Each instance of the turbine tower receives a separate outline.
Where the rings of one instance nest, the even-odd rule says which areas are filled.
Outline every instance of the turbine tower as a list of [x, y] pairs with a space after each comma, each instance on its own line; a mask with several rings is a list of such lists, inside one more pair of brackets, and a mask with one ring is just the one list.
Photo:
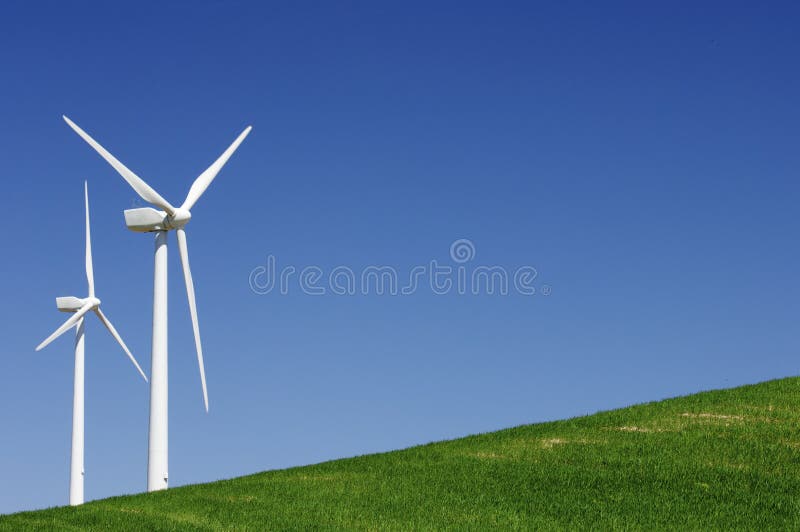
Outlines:
[[117, 341], [146, 382], [145, 374], [112, 324], [100, 309], [101, 301], [95, 295], [89, 219], [88, 186], [85, 181], [86, 237], [85, 263], [89, 294], [86, 298], [68, 297], [57, 297], [56, 304], [59, 311], [74, 313], [71, 317], [37, 347], [36, 351], [41, 350], [72, 327], [77, 325], [75, 348], [73, 416], [69, 501], [72, 506], [84, 503], [84, 357], [85, 353], [84, 340], [84, 317], [89, 311], [93, 311]]
[[253, 127], [248, 126], [211, 166], [198, 176], [192, 185], [183, 204], [177, 208], [172, 205], [73, 122], [64, 116], [68, 125], [105, 159], [127, 182], [141, 198], [162, 210], [158, 210], [148, 207], [124, 211], [127, 228], [135, 232], [155, 232], [154, 286], [149, 433], [148, 448], [148, 492], [168, 488], [168, 407], [167, 260], [167, 233], [175, 229], [185, 281], [192, 323], [204, 403], [206, 412], [208, 412], [208, 399], [194, 288], [189, 262], [185, 226], [191, 219], [191, 209]]

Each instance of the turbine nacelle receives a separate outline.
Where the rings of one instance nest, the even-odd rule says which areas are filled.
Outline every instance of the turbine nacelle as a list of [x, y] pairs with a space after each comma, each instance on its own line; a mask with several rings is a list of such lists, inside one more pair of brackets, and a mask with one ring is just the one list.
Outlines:
[[56, 297], [56, 303], [57, 309], [62, 312], [77, 312], [85, 305], [91, 302], [92, 304], [90, 308], [93, 309], [99, 307], [102, 301], [95, 297], [79, 298], [72, 296], [68, 296], [66, 297]]
[[137, 232], [150, 232], [165, 231], [182, 228], [191, 220], [191, 214], [189, 210], [180, 208], [175, 210], [173, 215], [169, 215], [167, 212], [148, 207], [142, 208], [124, 210], [126, 226], [132, 231]]
[[77, 312], [85, 303], [84, 299], [79, 298], [72, 296], [65, 297], [56, 297], [56, 303], [57, 309], [62, 312]]

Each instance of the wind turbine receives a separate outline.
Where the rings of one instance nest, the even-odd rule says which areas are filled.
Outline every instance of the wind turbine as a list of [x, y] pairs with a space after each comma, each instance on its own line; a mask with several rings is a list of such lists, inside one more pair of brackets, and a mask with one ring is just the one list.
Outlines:
[[138, 176], [124, 165], [71, 120], [63, 116], [68, 125], [105, 159], [127, 182], [141, 198], [162, 210], [157, 210], [149, 207], [125, 210], [124, 214], [127, 227], [134, 232], [155, 232], [154, 286], [150, 408], [148, 451], [148, 492], [168, 488], [168, 387], [167, 280], [167, 234], [171, 229], [176, 232], [191, 316], [205, 409], [208, 413], [208, 399], [194, 288], [189, 262], [185, 226], [191, 219], [191, 209], [253, 127], [248, 126], [211, 166], [197, 177], [181, 207], [174, 207]]
[[93, 311], [117, 341], [143, 378], [147, 381], [145, 374], [112, 324], [100, 309], [101, 301], [95, 295], [89, 219], [88, 185], [85, 181], [86, 238], [85, 263], [89, 294], [86, 298], [68, 297], [57, 297], [56, 302], [59, 311], [74, 313], [70, 318], [36, 348], [38, 352], [68, 330], [77, 325], [75, 349], [73, 417], [70, 482], [70, 505], [81, 505], [84, 501], [84, 356], [85, 352], [84, 335], [84, 317], [89, 311]]

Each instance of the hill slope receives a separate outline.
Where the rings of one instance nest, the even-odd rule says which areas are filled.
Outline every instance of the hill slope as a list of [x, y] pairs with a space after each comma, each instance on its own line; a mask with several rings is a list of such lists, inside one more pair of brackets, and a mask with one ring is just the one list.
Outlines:
[[93, 502], [78, 508], [65, 507], [0, 516], [0, 530], [76, 528], [175, 530], [320, 528], [372, 529], [489, 528], [699, 528], [800, 529], [800, 378], [789, 378], [733, 389], [708, 392], [561, 421], [526, 426], [406, 449], [173, 489], [166, 492], [119, 497]]

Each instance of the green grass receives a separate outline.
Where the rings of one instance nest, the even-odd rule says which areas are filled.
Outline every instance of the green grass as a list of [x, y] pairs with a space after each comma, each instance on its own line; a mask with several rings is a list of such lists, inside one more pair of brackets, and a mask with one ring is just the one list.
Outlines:
[[712, 391], [561, 421], [530, 425], [397, 451], [257, 474], [213, 483], [181, 487], [164, 492], [104, 499], [76, 508], [64, 507], [0, 516], [0, 530], [51, 529], [175, 530], [288, 529], [577, 529], [800, 529], [800, 378], [788, 378], [733, 389]]

